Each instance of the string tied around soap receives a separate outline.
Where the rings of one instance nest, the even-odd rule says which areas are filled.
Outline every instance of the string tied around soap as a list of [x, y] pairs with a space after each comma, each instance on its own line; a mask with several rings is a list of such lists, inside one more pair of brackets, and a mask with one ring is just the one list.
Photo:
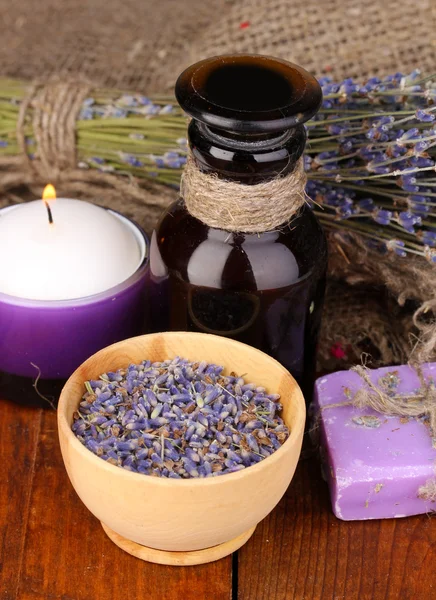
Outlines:
[[257, 184], [249, 185], [221, 178], [217, 174], [202, 172], [191, 153], [189, 152], [181, 182], [181, 193], [189, 213], [210, 227], [234, 232], [249, 233], [258, 233], [274, 230], [290, 221], [306, 203], [308, 198], [305, 191], [306, 179], [303, 156], [299, 159], [290, 173], [284, 174], [280, 173], [270, 180]]
[[[436, 448], [436, 387], [433, 379], [426, 379], [423, 373], [421, 363], [409, 363], [409, 366], [415, 370], [422, 386], [414, 392], [409, 394], [402, 394], [394, 393], [395, 388], [398, 384], [398, 379], [395, 372], [389, 372], [378, 380], [378, 384], [374, 383], [370, 376], [370, 371], [364, 364], [352, 367], [350, 371], [358, 374], [364, 384], [349, 401], [327, 404], [319, 408], [314, 420], [314, 424], [310, 432], [312, 436], [319, 431], [319, 424], [321, 413], [325, 410], [347, 406], [352, 406], [358, 409], [369, 408], [380, 414], [406, 418], [426, 418], [429, 426], [433, 448]], [[419, 487], [416, 496], [424, 501], [436, 502], [436, 476], [426, 481], [425, 485]]]
[[356, 365], [349, 370], [358, 374], [364, 384], [349, 401], [327, 404], [320, 407], [314, 421], [313, 431], [318, 429], [320, 414], [325, 410], [347, 406], [352, 406], [358, 409], [369, 408], [382, 415], [409, 418], [427, 418], [432, 438], [432, 445], [436, 449], [436, 387], [434, 382], [425, 378], [420, 364], [409, 362], [409, 366], [415, 370], [420, 381], [421, 387], [411, 394], [403, 394], [393, 393], [398, 382], [391, 372], [379, 379], [378, 384], [374, 383], [370, 376], [370, 369], [365, 365]]

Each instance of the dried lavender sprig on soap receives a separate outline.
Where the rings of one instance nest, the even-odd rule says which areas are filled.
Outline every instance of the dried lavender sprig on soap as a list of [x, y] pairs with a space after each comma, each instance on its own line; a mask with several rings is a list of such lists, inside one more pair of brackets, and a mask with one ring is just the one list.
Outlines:
[[[349, 79], [336, 84], [327, 78], [320, 79], [325, 99], [320, 112], [307, 126], [309, 141], [306, 151], [306, 168], [309, 180], [307, 190], [314, 203], [312, 207], [326, 228], [343, 233], [357, 233], [382, 252], [403, 256], [419, 254], [436, 263], [436, 76], [422, 77], [417, 70], [408, 75], [397, 73], [382, 79], [374, 77], [361, 84]], [[115, 90], [94, 90], [91, 96], [84, 101], [77, 125], [77, 147], [80, 167], [138, 177], [152, 177], [166, 184], [178, 186], [181, 170], [186, 160], [186, 118], [173, 99], [158, 96], [151, 99], [140, 94], [128, 94]], [[15, 133], [20, 103], [27, 89], [22, 81], [0, 80], [0, 155], [13, 155], [19, 152]], [[26, 124], [28, 154], [33, 157], [37, 151], [32, 135], [31, 114]]]
[[246, 382], [235, 374], [223, 375], [223, 367], [203, 362], [197, 364], [178, 357], [172, 360], [152, 363], [147, 361], [110, 373], [102, 374], [99, 379], [85, 382], [86, 391], [75, 414], [72, 429], [80, 441], [91, 451], [108, 462], [132, 471], [149, 475], [175, 478], [212, 477], [245, 469], [268, 457], [284, 443], [290, 434], [288, 429], [278, 414], [282, 410], [278, 395], [266, 393], [264, 388]]

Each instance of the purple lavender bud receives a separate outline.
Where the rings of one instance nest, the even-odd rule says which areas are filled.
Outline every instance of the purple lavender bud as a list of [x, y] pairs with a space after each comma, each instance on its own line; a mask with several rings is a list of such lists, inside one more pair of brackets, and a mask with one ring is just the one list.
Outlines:
[[430, 212], [431, 208], [428, 204], [420, 203], [418, 202], [408, 201], [409, 209], [412, 213], [420, 215], [425, 215]]
[[192, 449], [188, 447], [185, 451], [186, 457], [191, 461], [199, 463], [201, 459], [197, 452], [196, 452]]
[[216, 388], [215, 388], [207, 393], [204, 399], [205, 404], [207, 405], [214, 401], [220, 394], [220, 390]]
[[270, 456], [271, 452], [271, 449], [265, 446], [262, 446], [260, 449], [260, 454], [261, 454], [265, 457], [266, 457]]
[[119, 451], [127, 451], [134, 450], [137, 448], [138, 444], [137, 440], [130, 440], [125, 442], [121, 441], [117, 441], [116, 444], [116, 449]]
[[189, 444], [190, 448], [195, 449], [193, 450], [203, 448], [203, 443], [201, 442], [190, 441]]
[[237, 464], [236, 462], [228, 458], [224, 461], [225, 466], [230, 469], [236, 466]]
[[81, 419], [78, 419], [78, 420], [74, 422], [72, 426], [72, 430], [77, 434], [79, 430], [82, 434], [83, 433], [86, 427], [86, 422]]
[[155, 383], [158, 386], [160, 386], [165, 383], [168, 377], [168, 373], [163, 373], [163, 374], [156, 378]]
[[246, 440], [249, 446], [253, 451], [258, 453], [259, 451], [259, 447], [257, 442], [254, 436], [250, 433], [249, 432], [246, 436]]
[[197, 420], [197, 422], [205, 428], [207, 429], [209, 426], [209, 422], [205, 415], [204, 414], [199, 414]]
[[220, 447], [218, 442], [215, 439], [210, 445], [209, 449], [210, 453], [216, 454], [220, 451]]
[[140, 449], [136, 451], [136, 457], [138, 461], [143, 461], [141, 460], [147, 459], [148, 455], [148, 448], [140, 448]]
[[412, 213], [408, 211], [404, 211], [399, 213], [398, 220], [401, 225], [410, 233], [415, 233], [414, 225], [421, 225], [421, 217]]
[[277, 450], [281, 445], [276, 436], [274, 435], [276, 434], [271, 433], [270, 436], [269, 436], [275, 450]]
[[196, 428], [196, 435], [200, 437], [201, 438], [205, 436], [207, 431], [207, 428], [200, 424], [198, 424]]
[[431, 144], [430, 141], [423, 140], [425, 141], [419, 141], [419, 142], [415, 144], [414, 151], [415, 155], [419, 155], [427, 150]]
[[107, 418], [103, 416], [95, 416], [97, 417], [93, 417], [91, 422], [95, 425], [98, 426], [106, 422], [107, 420]]
[[105, 448], [105, 450], [108, 450], [108, 448], [114, 448], [116, 441], [117, 443], [117, 438], [113, 436], [109, 437], [105, 437], [100, 443], [101, 446]]
[[138, 420], [126, 424], [125, 428], [127, 429], [125, 430], [132, 430], [130, 431], [137, 430], [146, 429], [147, 427], [147, 421], [144, 419], [138, 419]]
[[146, 389], [145, 392], [145, 397], [148, 402], [149, 402], [150, 406], [156, 406], [158, 402], [157, 398], [153, 391], [149, 389]]
[[414, 156], [409, 158], [409, 161], [412, 166], [413, 167], [424, 168], [429, 167], [433, 167], [435, 164], [434, 160], [433, 160], [429, 158]]
[[226, 435], [225, 435], [221, 432], [217, 431], [216, 436], [216, 440], [217, 440], [219, 444], [225, 444], [227, 440]]
[[212, 467], [210, 463], [209, 462], [205, 462], [201, 467], [204, 472], [207, 475], [205, 476], [212, 474]]
[[411, 175], [403, 175], [399, 180], [400, 186], [401, 184], [402, 189], [407, 190], [405, 191], [415, 192], [419, 191], [419, 187], [417, 184], [417, 180], [415, 176]]
[[143, 465], [137, 464], [137, 472], [142, 474], [149, 475], [151, 474], [150, 469], [151, 468]]
[[199, 474], [197, 470], [197, 465], [193, 462], [186, 458], [182, 458], [184, 466], [184, 468], [188, 474], [192, 477], [197, 477], [200, 475]]
[[412, 128], [407, 131], [406, 130], [400, 138], [398, 138], [397, 143], [400, 144], [408, 141], [419, 136], [419, 129], [415, 128]]
[[178, 415], [171, 411], [166, 411], [168, 412], [165, 412], [161, 415], [166, 419], [177, 419]]
[[187, 441], [189, 441], [194, 433], [195, 433], [196, 428], [195, 425], [190, 425], [186, 431], [185, 436], [184, 436]]
[[201, 361], [198, 366], [196, 370], [197, 374], [202, 374], [208, 366], [207, 362], [203, 361]]
[[387, 210], [381, 209], [377, 209], [373, 211], [372, 215], [374, 220], [378, 223], [382, 225], [389, 225], [390, 222], [392, 218], [392, 212]]
[[419, 109], [415, 112], [415, 116], [418, 121], [423, 122], [431, 122], [435, 120], [435, 115], [431, 112], [423, 109]]
[[422, 240], [423, 244], [424, 244], [431, 247], [436, 247], [436, 232], [427, 230], [426, 230], [422, 232]]
[[263, 426], [261, 421], [257, 419], [253, 419], [253, 420], [247, 422], [245, 426], [245, 430], [250, 431], [257, 429]]
[[131, 455], [130, 455], [124, 459], [122, 465], [124, 467], [129, 467], [134, 466], [134, 457]]
[[251, 464], [252, 458], [252, 453], [249, 451], [243, 448], [240, 453], [241, 457], [242, 460], [244, 465], [248, 466]]
[[231, 450], [228, 450], [227, 453], [227, 458], [238, 464], [242, 463], [243, 461], [243, 459], [235, 452]]
[[150, 417], [152, 420], [158, 418], [163, 408], [163, 405], [161, 404], [157, 404], [151, 414]]
[[182, 394], [177, 394], [172, 397], [173, 402], [176, 403], [187, 403], [191, 401], [191, 397], [189, 393], [184, 393]]
[[98, 442], [91, 438], [86, 441], [85, 446], [94, 453], [97, 454], [97, 453], [100, 448]]
[[180, 459], [180, 456], [178, 452], [173, 448], [169, 449], [167, 447], [164, 451], [164, 453], [165, 457], [176, 462]]
[[230, 468], [228, 468], [226, 472], [229, 473], [240, 471], [245, 469], [245, 465], [241, 464], [236, 464], [238, 465], [235, 465]]
[[149, 422], [150, 426], [154, 428], [158, 428], [168, 423], [168, 420], [162, 417], [159, 417], [155, 419], [150, 419]]

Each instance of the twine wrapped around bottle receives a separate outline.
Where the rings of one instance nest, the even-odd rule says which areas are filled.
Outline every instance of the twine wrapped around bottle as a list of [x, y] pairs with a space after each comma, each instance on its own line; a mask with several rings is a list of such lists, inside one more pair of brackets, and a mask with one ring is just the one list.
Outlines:
[[208, 226], [234, 232], [259, 233], [272, 230], [289, 222], [306, 202], [305, 186], [306, 180], [303, 157], [298, 160], [292, 172], [283, 176], [279, 175], [268, 181], [252, 185], [246, 185], [220, 178], [214, 174], [206, 173], [200, 170], [190, 153], [181, 180], [181, 194], [190, 213]]

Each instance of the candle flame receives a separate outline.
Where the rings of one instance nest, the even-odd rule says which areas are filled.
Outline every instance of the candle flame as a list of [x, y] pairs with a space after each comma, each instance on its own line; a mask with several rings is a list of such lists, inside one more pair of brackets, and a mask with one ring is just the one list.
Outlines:
[[49, 184], [45, 186], [43, 193], [42, 198], [44, 201], [57, 199], [56, 198], [56, 191], [53, 185]]

